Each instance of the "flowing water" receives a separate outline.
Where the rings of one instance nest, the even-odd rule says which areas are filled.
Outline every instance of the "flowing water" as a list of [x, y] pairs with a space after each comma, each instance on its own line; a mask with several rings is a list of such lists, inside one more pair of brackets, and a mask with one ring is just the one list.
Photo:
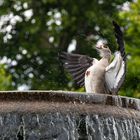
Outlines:
[[140, 121], [137, 121], [133, 119], [119, 118], [115, 118], [112, 116], [108, 117], [97, 115], [93, 115], [83, 114], [79, 115], [75, 114], [64, 114], [56, 112], [57, 113], [39, 114], [29, 113], [24, 115], [12, 113], [6, 114], [1, 114], [0, 119], [0, 140], [140, 140]]
[[0, 93], [0, 140], [140, 140], [140, 99], [135, 99], [116, 96], [102, 95], [95, 94], [91, 95], [75, 93], [53, 92], [37, 92], [33, 91], [28, 93], [29, 92], [20, 93], [18, 92]]

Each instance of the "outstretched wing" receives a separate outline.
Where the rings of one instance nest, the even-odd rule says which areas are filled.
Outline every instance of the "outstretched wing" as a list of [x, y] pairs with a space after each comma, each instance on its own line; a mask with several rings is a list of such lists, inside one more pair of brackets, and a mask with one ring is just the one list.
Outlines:
[[118, 94], [117, 93], [121, 86], [124, 81], [126, 72], [126, 57], [124, 45], [123, 38], [123, 34], [121, 30], [119, 25], [114, 21], [113, 20], [113, 24], [116, 38], [118, 45], [118, 50], [115, 54], [115, 57], [111, 64], [106, 68], [105, 77], [106, 85], [109, 91], [114, 94]]
[[95, 59], [85, 55], [75, 54], [73, 54], [64, 52], [60, 54], [60, 58], [63, 63], [65, 68], [70, 72], [73, 77], [73, 78], [78, 85], [80, 86], [84, 86], [84, 79], [86, 70], [92, 65], [93, 65], [94, 61], [96, 61]]
[[126, 57], [124, 45], [123, 36], [123, 32], [121, 30], [119, 25], [114, 21], [113, 20], [113, 24], [115, 33], [116, 40], [118, 44], [118, 50], [121, 54], [122, 59], [125, 61], [126, 61]]

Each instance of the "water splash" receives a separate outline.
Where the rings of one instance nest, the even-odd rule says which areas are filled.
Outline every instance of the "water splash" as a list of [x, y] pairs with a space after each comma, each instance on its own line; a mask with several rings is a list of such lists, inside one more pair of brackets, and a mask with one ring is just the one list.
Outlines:
[[[58, 112], [57, 113], [39, 114], [30, 114], [22, 115], [11, 113], [7, 114], [1, 114], [1, 121], [3, 121], [0, 125], [0, 138], [5, 138], [16, 137], [18, 131], [19, 132], [18, 128], [21, 126], [21, 118], [24, 119], [24, 126], [23, 126], [25, 133], [25, 139], [32, 140], [44, 139], [69, 140], [121, 140], [119, 139], [128, 140], [139, 140], [140, 138], [140, 121], [132, 119], [120, 118], [116, 118], [112, 116], [108, 117], [102, 116], [96, 114], [92, 115], [86, 114], [80, 114], [78, 115], [74, 113], [75, 114], [65, 114]], [[5, 128], [7, 129], [2, 129]]]

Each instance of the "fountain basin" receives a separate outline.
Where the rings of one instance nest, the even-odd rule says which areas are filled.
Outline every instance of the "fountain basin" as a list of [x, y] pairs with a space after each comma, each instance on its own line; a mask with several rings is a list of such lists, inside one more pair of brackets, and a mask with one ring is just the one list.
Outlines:
[[7, 92], [0, 92], [0, 139], [21, 140], [57, 140], [122, 140], [140, 140], [140, 100], [132, 98], [118, 96], [114, 96], [101, 94], [90, 94], [73, 92], [55, 91], [26, 91], [24, 92], [11, 91]]

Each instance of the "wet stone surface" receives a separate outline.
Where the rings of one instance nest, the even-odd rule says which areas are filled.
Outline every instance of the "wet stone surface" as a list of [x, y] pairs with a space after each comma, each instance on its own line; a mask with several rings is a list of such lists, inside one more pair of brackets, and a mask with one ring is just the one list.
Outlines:
[[137, 121], [133, 119], [107, 117], [93, 114], [93, 115], [84, 114], [79, 115], [75, 114], [64, 114], [56, 112], [57, 113], [37, 114], [33, 113], [21, 114], [14, 113], [0, 114], [0, 139], [3, 140], [122, 140], [120, 139], [127, 140], [139, 140], [140, 138], [140, 121]]
[[36, 91], [31, 91], [29, 92], [0, 92], [0, 140], [140, 140], [140, 100], [131, 98], [117, 96], [93, 94], [78, 93], [62, 92], [48, 91], [44, 92]]

